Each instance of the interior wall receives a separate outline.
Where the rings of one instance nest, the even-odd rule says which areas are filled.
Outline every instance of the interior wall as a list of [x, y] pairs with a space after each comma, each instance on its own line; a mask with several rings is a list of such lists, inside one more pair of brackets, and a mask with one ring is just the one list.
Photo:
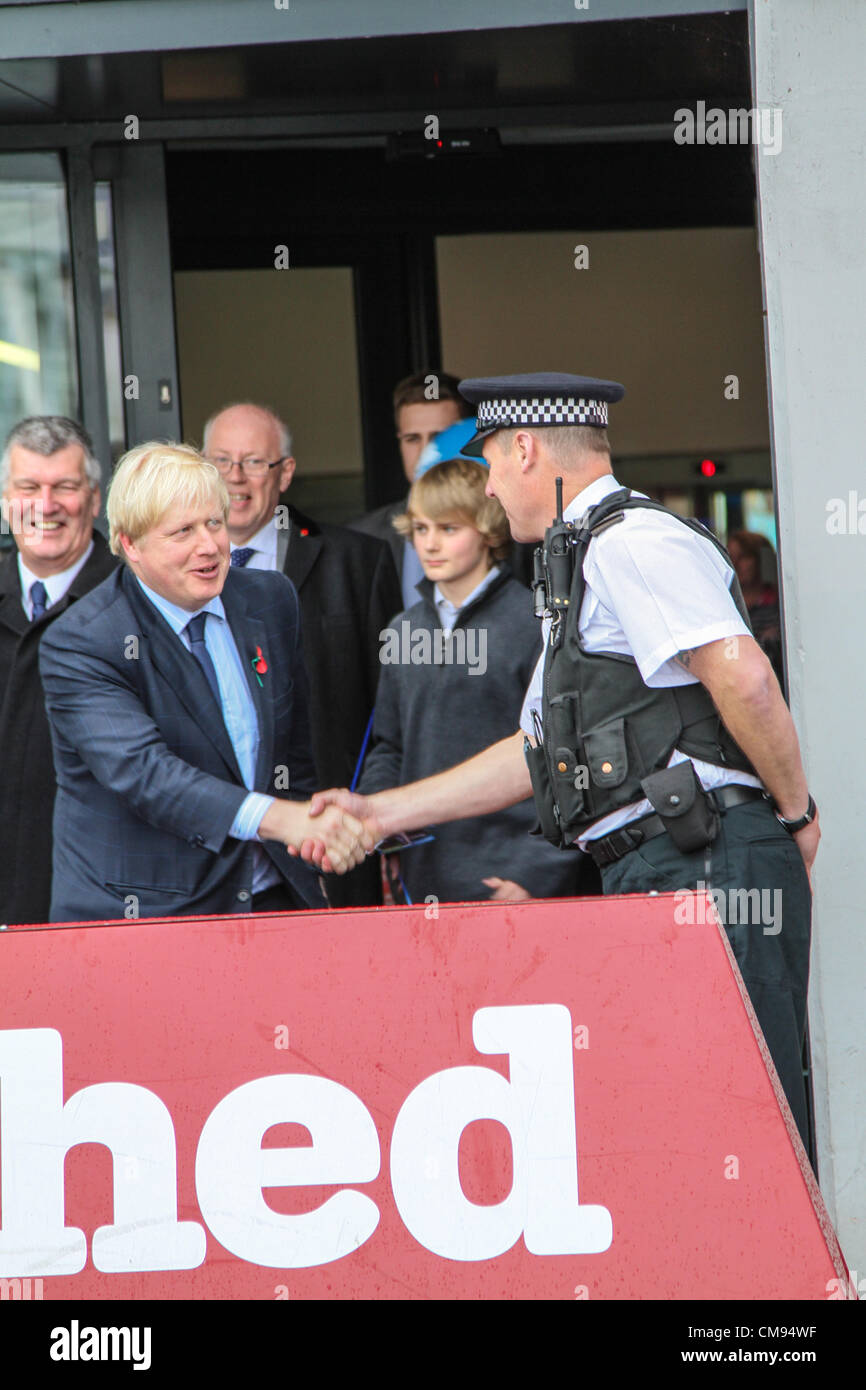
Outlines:
[[184, 271], [175, 273], [174, 280], [183, 433], [186, 440], [200, 446], [205, 419], [224, 404], [248, 399], [271, 406], [289, 424], [300, 484], [305, 476], [362, 475], [363, 459], [352, 271], [346, 267], [292, 268], [281, 270]]
[[[755, 233], [751, 228], [694, 229], [450, 236], [436, 239], [444, 368], [459, 375], [482, 376], [533, 371], [567, 371], [621, 381], [626, 387], [626, 398], [611, 411], [611, 440], [616, 456], [768, 450], [769, 437], [760, 270]], [[725, 378], [735, 374], [739, 398], [725, 398]], [[575, 247], [585, 245], [588, 268], [576, 269]]]
[[[440, 237], [435, 241], [444, 367], [460, 375], [486, 375], [529, 370], [572, 370], [624, 381], [628, 392], [613, 412], [611, 438], [624, 482], [634, 486], [693, 483], [688, 459], [709, 454], [726, 462], [722, 485], [769, 486], [769, 440], [759, 263], [754, 233], [749, 227], [588, 233], [532, 232]], [[204, 420], [221, 405], [235, 399], [262, 400], [283, 415], [292, 430], [298, 467], [292, 498], [315, 515], [341, 521], [363, 510], [363, 453], [352, 272], [346, 266], [276, 270], [197, 270], [174, 273], [183, 432], [186, 438], [200, 444]], [[586, 246], [587, 269], [575, 268], [575, 246]]]

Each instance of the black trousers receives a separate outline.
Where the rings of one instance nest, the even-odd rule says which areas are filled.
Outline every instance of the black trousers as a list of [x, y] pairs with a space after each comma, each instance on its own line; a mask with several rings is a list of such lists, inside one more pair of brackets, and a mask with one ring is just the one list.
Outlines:
[[731, 808], [722, 815], [718, 837], [709, 847], [687, 855], [678, 851], [667, 834], [660, 835], [601, 871], [604, 894], [698, 890], [699, 883], [716, 892], [716, 905], [801, 1136], [808, 1152], [807, 1113], [802, 1066], [810, 951], [811, 893], [803, 860], [795, 841], [779, 824], [767, 802], [755, 801]]

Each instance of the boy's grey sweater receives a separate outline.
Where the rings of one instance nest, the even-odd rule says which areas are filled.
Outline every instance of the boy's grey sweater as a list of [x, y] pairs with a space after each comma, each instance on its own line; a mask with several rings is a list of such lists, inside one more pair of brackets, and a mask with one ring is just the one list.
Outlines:
[[[456, 765], [517, 730], [524, 694], [541, 651], [541, 624], [533, 615], [530, 596], [505, 566], [480, 596], [458, 613], [452, 639], [442, 638], [441, 618], [433, 600], [433, 586], [426, 578], [417, 586], [422, 600], [391, 621], [392, 640], [381, 647], [383, 661], [377, 694], [373, 744], [367, 756], [358, 789], [366, 794], [419, 780]], [[492, 891], [481, 880], [494, 876], [516, 881], [536, 897], [552, 897], [575, 893], [581, 855], [557, 850], [542, 838], [528, 834], [537, 822], [532, 798], [504, 811], [435, 826], [436, 841], [401, 852], [399, 867], [413, 903], [432, 895], [443, 901], [487, 899]], [[443, 660], [450, 639], [454, 656], [466, 655], [463, 662]], [[428, 652], [433, 662], [420, 663]], [[483, 653], [487, 666], [481, 675]]]

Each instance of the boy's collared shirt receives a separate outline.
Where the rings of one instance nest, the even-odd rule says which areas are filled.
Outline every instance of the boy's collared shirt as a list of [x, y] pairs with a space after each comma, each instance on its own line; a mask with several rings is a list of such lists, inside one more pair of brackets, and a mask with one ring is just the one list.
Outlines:
[[458, 607], [442, 594], [438, 584], [434, 585], [433, 594], [434, 603], [442, 621], [443, 630], [448, 632], [452, 630], [460, 612], [480, 596], [500, 572], [499, 566], [494, 565], [475, 588], [462, 602]]

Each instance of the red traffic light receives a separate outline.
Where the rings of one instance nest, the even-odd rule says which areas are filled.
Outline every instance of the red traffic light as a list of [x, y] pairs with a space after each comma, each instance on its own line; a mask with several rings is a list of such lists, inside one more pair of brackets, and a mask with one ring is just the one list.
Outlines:
[[712, 459], [702, 459], [699, 465], [699, 470], [702, 476], [709, 478], [714, 477], [717, 471], [717, 465]]

